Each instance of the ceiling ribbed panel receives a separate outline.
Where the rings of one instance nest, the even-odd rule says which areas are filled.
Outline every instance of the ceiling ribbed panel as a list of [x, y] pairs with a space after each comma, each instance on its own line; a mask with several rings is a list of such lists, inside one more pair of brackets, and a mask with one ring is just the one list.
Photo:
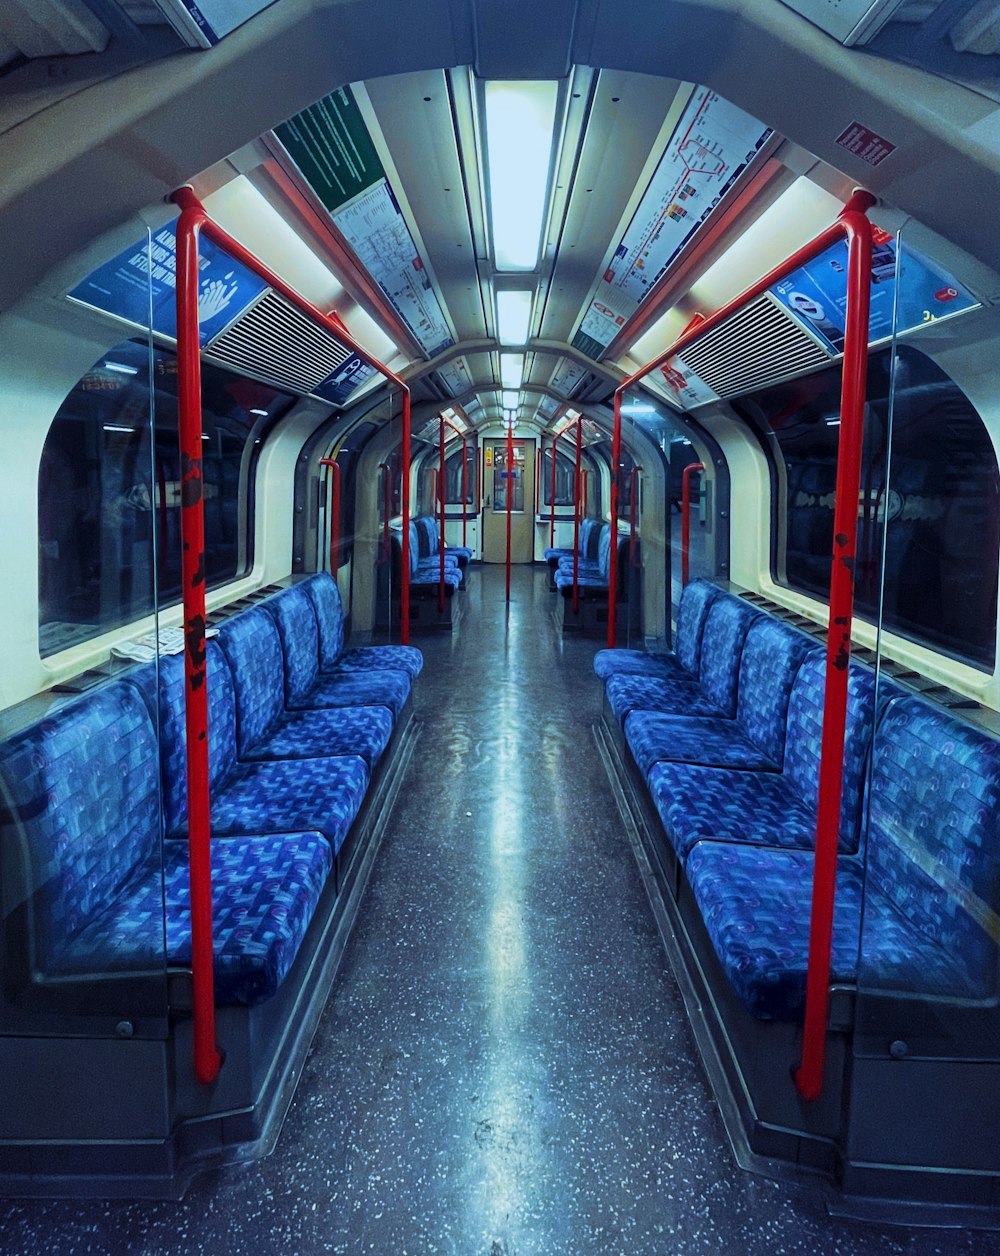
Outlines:
[[682, 354], [684, 363], [722, 398], [737, 396], [827, 363], [832, 355], [804, 331], [784, 309], [765, 295], [725, 321], [722, 325], [699, 340]]
[[273, 291], [268, 291], [252, 308], [210, 344], [208, 351], [214, 358], [237, 369], [304, 393], [310, 393], [342, 365], [351, 355], [331, 334], [318, 326]]

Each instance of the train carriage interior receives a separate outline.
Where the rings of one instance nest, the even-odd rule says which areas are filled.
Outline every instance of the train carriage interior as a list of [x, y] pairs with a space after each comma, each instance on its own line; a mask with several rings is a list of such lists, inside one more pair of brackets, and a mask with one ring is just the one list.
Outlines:
[[0, 482], [5, 520], [0, 573], [0, 1251], [394, 1253], [1000, 1253], [1000, 16], [992, 0], [167, 0], [0, 0]]

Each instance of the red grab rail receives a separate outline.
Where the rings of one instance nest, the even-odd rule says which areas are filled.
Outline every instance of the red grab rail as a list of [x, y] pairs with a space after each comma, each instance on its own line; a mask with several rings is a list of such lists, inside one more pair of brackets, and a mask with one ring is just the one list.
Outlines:
[[200, 1083], [210, 1084], [217, 1078], [221, 1065], [215, 1026], [208, 738], [208, 704], [205, 641], [206, 613], [200, 338], [198, 308], [199, 286], [198, 243], [202, 233], [291, 302], [312, 321], [334, 333], [338, 339], [402, 391], [403, 495], [403, 610], [400, 639], [409, 643], [409, 544], [410, 390], [406, 384], [353, 340], [339, 321], [310, 304], [212, 220], [190, 187], [182, 187], [171, 196], [181, 211], [176, 230], [176, 279], [178, 363], [178, 421], [181, 467], [182, 588], [185, 638], [185, 700], [192, 953], [192, 1003], [194, 1072]]
[[442, 414], [439, 419], [439, 462], [436, 489], [439, 519], [439, 574], [438, 607], [439, 613], [443, 613], [445, 604], [445, 587], [444, 583], [445, 567], [445, 460], [444, 418]]
[[[611, 555], [617, 552], [617, 479], [621, 450], [621, 406], [623, 393], [644, 376], [684, 350], [731, 315], [842, 238], [848, 243], [847, 307], [842, 375], [840, 436], [836, 482], [825, 689], [814, 871], [802, 1060], [795, 1072], [795, 1087], [805, 1100], [815, 1100], [822, 1091], [824, 1064], [834, 897], [854, 591], [854, 568], [866, 384], [871, 273], [872, 227], [866, 215], [876, 199], [860, 188], [855, 191], [834, 223], [762, 278], [695, 327], [691, 327], [665, 351], [622, 382], [615, 391], [611, 487]], [[609, 573], [608, 648], [615, 646], [615, 603], [617, 592], [617, 564], [613, 557]]]
[[684, 467], [682, 475], [681, 526], [682, 530], [681, 549], [681, 583], [683, 588], [689, 581], [690, 517], [691, 498], [690, 485], [692, 473], [704, 471], [704, 465], [700, 462], [694, 462]]
[[556, 462], [556, 452], [558, 437], [554, 435], [551, 448], [551, 469], [550, 492], [550, 548], [554, 548], [555, 532], [555, 503], [557, 487]]
[[575, 615], [579, 615], [579, 542], [581, 522], [582, 482], [582, 416], [576, 419], [576, 442], [574, 488], [574, 533], [573, 550], [574, 554], [573, 577], [573, 591], [572, 608]]
[[321, 458], [320, 465], [329, 467], [331, 488], [330, 503], [330, 530], [329, 553], [329, 567], [331, 575], [336, 578], [339, 566], [339, 536], [341, 481], [341, 470], [335, 458]]

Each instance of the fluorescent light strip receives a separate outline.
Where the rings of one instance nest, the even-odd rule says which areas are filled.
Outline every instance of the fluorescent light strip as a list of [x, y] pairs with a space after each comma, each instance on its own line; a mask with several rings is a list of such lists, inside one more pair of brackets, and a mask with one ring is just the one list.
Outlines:
[[498, 335], [501, 345], [522, 345], [526, 343], [529, 335], [531, 309], [534, 294], [532, 290], [501, 290], [496, 293], [496, 304]]
[[131, 376], [138, 375], [138, 368], [133, 366], [112, 361], [106, 360], [104, 363], [104, 368], [111, 371]]
[[520, 389], [523, 381], [524, 361], [524, 354], [512, 354], [500, 353], [500, 369], [501, 383], [505, 389]]
[[520, 393], [513, 390], [504, 390], [502, 393], [502, 408], [505, 410], [517, 409], [520, 402]]
[[547, 200], [558, 84], [554, 81], [494, 81], [485, 83], [486, 143], [489, 178], [489, 205], [495, 267], [499, 271], [531, 271], [537, 267]]

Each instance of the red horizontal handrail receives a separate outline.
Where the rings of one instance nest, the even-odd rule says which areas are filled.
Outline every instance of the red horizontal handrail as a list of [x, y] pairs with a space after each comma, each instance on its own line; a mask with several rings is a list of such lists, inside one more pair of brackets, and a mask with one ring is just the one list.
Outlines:
[[191, 906], [193, 1053], [195, 1074], [200, 1083], [211, 1084], [218, 1076], [222, 1060], [216, 1041], [214, 985], [207, 681], [205, 641], [205, 560], [202, 443], [201, 362], [198, 307], [199, 289], [199, 236], [203, 234], [336, 338], [402, 390], [403, 494], [403, 613], [401, 639], [409, 642], [409, 543], [410, 391], [408, 385], [352, 339], [339, 321], [312, 305], [213, 221], [190, 187], [182, 187], [171, 196], [181, 211], [176, 230], [176, 282], [178, 361], [178, 421], [181, 468], [182, 581], [185, 640], [185, 714], [188, 791], [189, 865]]
[[329, 567], [331, 575], [336, 579], [339, 566], [339, 534], [340, 512], [341, 482], [341, 469], [335, 458], [321, 458], [319, 464], [329, 468], [331, 488], [330, 501], [330, 516]]
[[681, 550], [681, 583], [684, 588], [689, 580], [690, 536], [690, 520], [691, 500], [690, 481], [693, 473], [704, 471], [704, 465], [700, 462], [695, 462], [683, 467], [682, 478], [681, 526], [682, 531]]
[[[842, 238], [848, 242], [847, 305], [841, 393], [841, 419], [836, 484], [825, 689], [814, 872], [802, 1058], [794, 1078], [801, 1097], [814, 1101], [822, 1092], [840, 807], [854, 592], [854, 569], [866, 385], [871, 274], [872, 228], [866, 215], [876, 198], [858, 188], [831, 226], [701, 323], [685, 331], [669, 348], [624, 380], [615, 391], [611, 489], [611, 539], [613, 555], [617, 547], [617, 480], [621, 451], [621, 404], [625, 391], [779, 282]], [[615, 602], [617, 591], [617, 563], [612, 561], [609, 573], [608, 647], [615, 646]]]

